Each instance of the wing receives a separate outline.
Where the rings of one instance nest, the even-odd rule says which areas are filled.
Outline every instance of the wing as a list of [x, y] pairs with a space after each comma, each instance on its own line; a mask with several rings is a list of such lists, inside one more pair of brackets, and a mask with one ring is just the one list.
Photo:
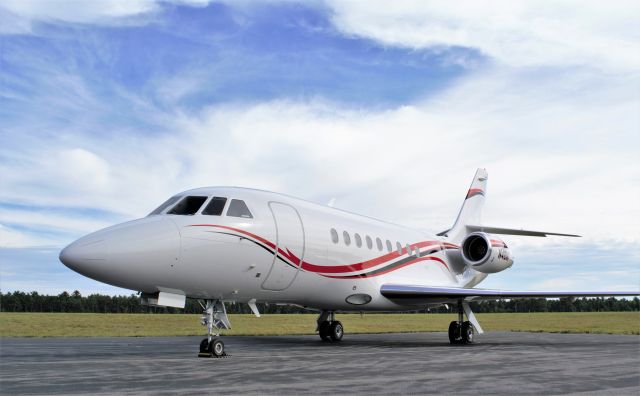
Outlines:
[[511, 291], [484, 289], [444, 287], [418, 286], [393, 284], [386, 284], [381, 286], [381, 294], [386, 297], [393, 300], [408, 300], [412, 302], [422, 301], [427, 302], [452, 303], [461, 300], [467, 301], [509, 299], [520, 298], [549, 298], [572, 297], [594, 297], [617, 296], [636, 296], [640, 295], [640, 291]]
[[557, 236], [576, 237], [580, 237], [580, 235], [549, 232], [539, 231], [535, 231], [519, 229], [513, 229], [497, 227], [486, 226], [472, 225], [466, 225], [467, 232], [474, 232], [479, 231], [488, 233], [492, 234], [515, 235], [526, 236], [541, 237], [545, 237], [549, 235]]

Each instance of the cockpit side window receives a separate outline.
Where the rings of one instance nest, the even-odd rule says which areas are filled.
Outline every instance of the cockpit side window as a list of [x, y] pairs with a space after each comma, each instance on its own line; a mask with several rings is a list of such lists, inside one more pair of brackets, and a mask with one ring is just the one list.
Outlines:
[[182, 196], [173, 196], [167, 200], [162, 204], [150, 213], [148, 216], [161, 214], [162, 212], [170, 206], [177, 202], [181, 197]]
[[206, 200], [209, 197], [203, 196], [188, 196], [184, 198], [170, 210], [167, 214], [180, 215], [192, 215], [196, 213]]
[[253, 217], [247, 206], [243, 200], [232, 199], [230, 203], [229, 208], [227, 211], [227, 216], [236, 217], [249, 218], [253, 218]]
[[227, 199], [226, 197], [216, 197], [214, 196], [209, 203], [202, 212], [203, 215], [211, 215], [220, 216], [222, 213], [226, 203]]

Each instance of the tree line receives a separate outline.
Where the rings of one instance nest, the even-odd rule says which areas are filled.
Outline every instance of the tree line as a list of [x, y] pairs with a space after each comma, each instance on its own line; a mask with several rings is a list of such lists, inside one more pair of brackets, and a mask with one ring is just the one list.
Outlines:
[[[35, 291], [28, 293], [17, 291], [10, 293], [0, 293], [0, 312], [56, 312], [79, 313], [179, 313], [187, 314], [202, 313], [202, 309], [197, 300], [187, 299], [186, 308], [182, 309], [163, 307], [152, 307], [141, 305], [139, 297], [135, 293], [128, 296], [113, 296], [94, 294], [83, 296], [77, 290], [71, 293], [63, 292], [57, 295], [42, 295]], [[610, 311], [640, 311], [640, 300], [636, 297], [632, 299], [618, 299], [610, 297], [608, 298], [563, 298], [551, 300], [541, 299], [484, 301], [471, 303], [475, 313], [536, 312], [587, 312]], [[260, 313], [273, 314], [308, 313], [308, 310], [295, 306], [257, 303]], [[228, 313], [252, 313], [247, 304], [239, 304], [226, 303]], [[454, 306], [447, 307], [442, 306], [425, 311], [436, 313], [447, 313], [456, 311]]]

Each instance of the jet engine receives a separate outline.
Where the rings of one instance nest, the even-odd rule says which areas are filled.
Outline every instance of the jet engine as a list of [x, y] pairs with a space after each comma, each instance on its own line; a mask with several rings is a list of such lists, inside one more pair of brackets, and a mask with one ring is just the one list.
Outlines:
[[462, 255], [464, 263], [470, 268], [483, 273], [497, 273], [511, 267], [513, 263], [513, 259], [507, 245], [502, 241], [483, 232], [473, 232], [465, 237], [462, 243]]

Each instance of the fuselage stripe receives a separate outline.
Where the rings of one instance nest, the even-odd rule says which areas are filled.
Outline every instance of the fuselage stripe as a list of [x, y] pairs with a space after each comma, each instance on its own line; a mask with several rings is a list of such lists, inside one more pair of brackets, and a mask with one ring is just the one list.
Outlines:
[[[249, 240], [266, 250], [288, 265], [326, 277], [338, 279], [346, 279], [363, 278], [381, 275], [421, 261], [431, 260], [438, 262], [448, 268], [447, 264], [440, 258], [429, 256], [439, 251], [451, 249], [459, 249], [458, 245], [437, 241], [424, 241], [409, 245], [409, 249], [403, 248], [401, 253], [395, 251], [367, 261], [347, 265], [329, 266], [312, 264], [301, 260], [288, 249], [283, 250], [270, 241], [253, 233], [232, 227], [213, 224], [195, 224], [191, 227], [211, 227], [225, 229], [239, 233], [242, 235], [219, 231], [215, 233], [235, 236]], [[412, 252], [418, 248], [429, 248], [429, 254], [422, 256], [411, 256]], [[375, 267], [380, 267], [371, 271], [365, 272]], [[350, 274], [354, 272], [364, 272], [360, 274]], [[401, 258], [407, 254], [410, 256]], [[379, 266], [386, 263], [389, 265]]]
[[421, 257], [409, 258], [407, 260], [403, 260], [391, 265], [379, 269], [368, 273], [355, 275], [341, 276], [326, 276], [335, 279], [346, 279], [367, 278], [382, 275], [410, 265], [415, 264], [422, 261], [435, 261], [441, 264], [448, 269], [450, 269], [445, 262], [439, 258], [431, 256], [425, 256]]

